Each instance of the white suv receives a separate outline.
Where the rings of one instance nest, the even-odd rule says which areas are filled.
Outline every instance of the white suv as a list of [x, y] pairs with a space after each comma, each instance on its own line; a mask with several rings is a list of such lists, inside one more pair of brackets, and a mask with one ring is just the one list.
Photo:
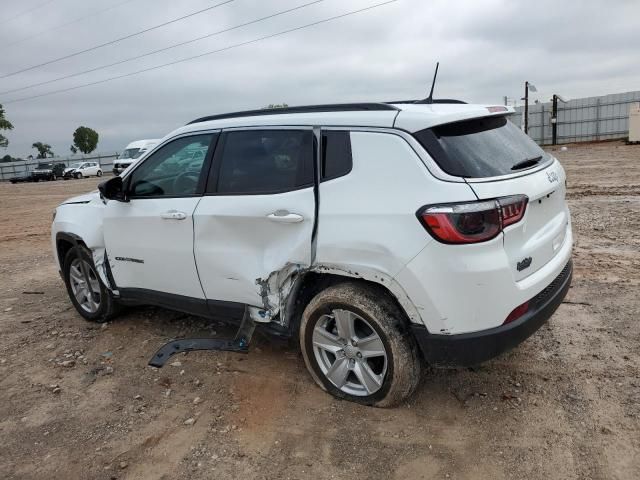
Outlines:
[[318, 385], [335, 396], [370, 405], [389, 406], [406, 398], [417, 387], [423, 362], [446, 366], [477, 364], [513, 347], [534, 333], [556, 310], [569, 288], [572, 272], [570, 215], [565, 199], [565, 172], [558, 161], [540, 148], [505, 117], [512, 112], [507, 107], [446, 103], [379, 103], [315, 106], [220, 115], [198, 119], [166, 136], [150, 154], [123, 175], [102, 183], [100, 191], [74, 198], [57, 207], [52, 229], [53, 248], [73, 305], [87, 320], [104, 321], [115, 315], [118, 305], [153, 304], [209, 318], [244, 319], [275, 334], [297, 337], [307, 368]]

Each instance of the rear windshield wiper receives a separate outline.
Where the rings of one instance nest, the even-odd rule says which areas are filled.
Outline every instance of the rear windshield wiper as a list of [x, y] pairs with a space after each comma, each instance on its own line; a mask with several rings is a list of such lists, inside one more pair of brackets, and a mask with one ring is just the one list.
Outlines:
[[528, 159], [526, 159], [515, 164], [511, 167], [511, 170], [518, 170], [535, 166], [542, 158], [542, 156], [537, 156], [539, 157], [535, 157]]

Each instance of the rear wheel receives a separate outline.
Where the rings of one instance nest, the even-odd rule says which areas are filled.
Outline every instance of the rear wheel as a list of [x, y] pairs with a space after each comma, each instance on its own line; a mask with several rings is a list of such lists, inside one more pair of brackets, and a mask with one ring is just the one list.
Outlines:
[[103, 176], [102, 175], [102, 171], [100, 170], [98, 170], [97, 175], [99, 177]]
[[303, 313], [300, 331], [300, 343], [306, 366], [316, 383], [334, 396], [367, 405], [382, 407], [393, 406], [407, 399], [415, 389], [420, 379], [421, 361], [415, 340], [407, 328], [405, 316], [393, 302], [376, 289], [355, 283], [343, 283], [326, 289], [314, 297]]
[[[102, 283], [96, 271], [90, 252], [86, 247], [79, 245], [70, 249], [65, 257], [63, 270], [63, 274], [68, 294], [76, 310], [87, 320], [95, 322], [105, 322], [117, 315], [118, 307], [111, 293]], [[86, 269], [89, 280], [88, 283], [83, 270]]]

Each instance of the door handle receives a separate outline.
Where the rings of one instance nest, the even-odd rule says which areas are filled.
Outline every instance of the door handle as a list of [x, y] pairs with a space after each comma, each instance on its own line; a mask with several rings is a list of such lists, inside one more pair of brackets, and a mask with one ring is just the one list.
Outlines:
[[304, 220], [304, 216], [294, 213], [292, 213], [286, 210], [279, 210], [266, 216], [271, 221], [282, 223], [298, 223]]
[[182, 220], [186, 219], [187, 215], [183, 212], [182, 212], [175, 210], [170, 210], [160, 214], [161, 219], [176, 220]]

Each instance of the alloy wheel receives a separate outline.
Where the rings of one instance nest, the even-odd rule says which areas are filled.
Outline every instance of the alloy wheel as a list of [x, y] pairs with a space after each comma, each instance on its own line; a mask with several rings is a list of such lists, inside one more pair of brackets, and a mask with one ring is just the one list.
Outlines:
[[375, 393], [382, 388], [387, 370], [387, 352], [381, 338], [369, 323], [356, 313], [342, 309], [333, 309], [331, 313], [321, 316], [315, 326], [312, 337], [314, 355], [321, 371], [330, 382], [344, 393], [357, 396], [367, 396]]
[[[72, 291], [77, 302], [83, 310], [89, 313], [95, 313], [99, 310], [101, 301], [99, 280], [93, 267], [90, 263], [80, 258], [75, 258], [72, 262], [70, 266], [69, 280]], [[89, 279], [89, 283], [86, 282], [83, 270], [83, 264], [87, 271]]]

